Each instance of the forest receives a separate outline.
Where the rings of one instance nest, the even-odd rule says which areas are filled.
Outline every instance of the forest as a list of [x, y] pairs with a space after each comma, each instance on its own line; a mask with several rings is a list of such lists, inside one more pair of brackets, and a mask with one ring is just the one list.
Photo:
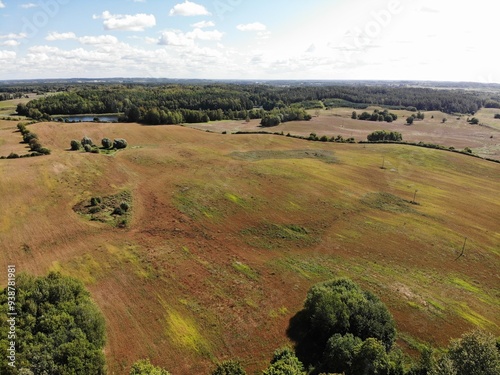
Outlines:
[[438, 110], [447, 113], [473, 114], [483, 107], [500, 108], [500, 95], [494, 93], [475, 91], [392, 86], [385, 85], [377, 86], [347, 85], [320, 86], [243, 84], [182, 84], [150, 85], [134, 84], [93, 85], [61, 85], [54, 87], [20, 87], [17, 93], [14, 87], [0, 88], [1, 91], [10, 91], [8, 97], [26, 95], [26, 89], [39, 94], [38, 98], [17, 107], [17, 113], [37, 119], [55, 118], [60, 115], [120, 113], [120, 122], [139, 122], [150, 125], [188, 123], [214, 121], [233, 119], [264, 119], [263, 126], [276, 125], [277, 117], [282, 121], [307, 120], [307, 114], [302, 110], [314, 108], [343, 107], [365, 108], [371, 105], [379, 105], [391, 109], [406, 109], [422, 111]]

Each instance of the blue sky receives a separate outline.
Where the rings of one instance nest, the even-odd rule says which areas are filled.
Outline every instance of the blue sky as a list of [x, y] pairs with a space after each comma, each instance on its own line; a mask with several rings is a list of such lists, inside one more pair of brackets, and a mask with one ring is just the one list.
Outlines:
[[368, 79], [399, 80], [403, 79], [500, 82], [500, 72], [494, 40], [497, 34], [497, 16], [500, 6], [489, 0], [477, 0], [472, 4], [448, 0], [201, 0], [0, 0], [0, 79], [63, 78], [148, 77], [224, 79]]

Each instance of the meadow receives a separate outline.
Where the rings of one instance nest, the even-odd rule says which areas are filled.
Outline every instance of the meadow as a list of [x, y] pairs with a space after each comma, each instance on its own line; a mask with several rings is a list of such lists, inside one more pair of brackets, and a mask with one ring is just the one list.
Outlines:
[[[290, 341], [286, 334], [290, 319], [301, 309], [307, 290], [317, 282], [345, 275], [380, 297], [395, 317], [400, 347], [413, 356], [425, 343], [440, 347], [475, 326], [499, 335], [500, 203], [500, 165], [461, 154], [394, 144], [352, 144], [322, 143], [271, 135], [217, 134], [259, 129], [257, 120], [214, 122], [190, 126], [209, 132], [177, 126], [143, 126], [135, 123], [119, 124], [83, 123], [79, 124], [39, 123], [28, 126], [52, 152], [49, 156], [0, 161], [0, 268], [14, 263], [18, 271], [42, 276], [51, 270], [83, 280], [105, 317], [107, 329], [106, 359], [110, 374], [124, 374], [136, 360], [147, 357], [176, 374], [209, 372], [219, 360], [239, 358], [248, 372], [265, 368], [274, 350]], [[442, 112], [426, 112], [425, 120], [406, 127], [403, 110], [397, 123], [384, 124], [349, 119], [351, 109], [336, 109], [321, 112], [309, 122], [289, 122], [270, 129], [299, 135], [342, 135], [362, 140], [374, 129], [401, 130], [405, 140], [428, 141], [458, 148], [470, 147], [479, 154], [499, 159], [497, 124], [471, 128], [464, 119], [451, 118], [442, 126]], [[109, 199], [125, 193], [131, 207], [126, 228], [88, 219], [73, 209], [97, 196]], [[70, 140], [86, 136], [99, 143], [102, 138], [126, 138], [130, 147], [108, 155], [69, 151]], [[17, 122], [0, 120], [0, 155], [26, 151], [16, 127]]]

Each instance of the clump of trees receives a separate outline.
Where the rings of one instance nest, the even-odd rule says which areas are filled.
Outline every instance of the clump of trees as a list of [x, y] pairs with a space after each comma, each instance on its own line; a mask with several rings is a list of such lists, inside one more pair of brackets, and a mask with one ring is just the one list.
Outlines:
[[99, 150], [99, 147], [93, 143], [92, 139], [86, 136], [84, 136], [81, 141], [71, 140], [70, 145], [70, 149], [73, 151], [79, 151], [83, 147], [85, 152], [99, 153], [101, 148], [103, 150], [123, 149], [127, 147], [129, 143], [125, 139], [119, 138], [112, 141], [108, 138], [104, 137], [101, 141], [102, 146]]
[[11, 153], [6, 157], [1, 157], [0, 159], [14, 159], [24, 157], [28, 157], [44, 155], [49, 155], [51, 152], [51, 150], [47, 148], [42, 146], [41, 142], [39, 140], [38, 135], [32, 132], [27, 128], [27, 124], [22, 122], [17, 124], [17, 127], [23, 138], [23, 143], [27, 143], [32, 153], [24, 155], [19, 155], [15, 153]]
[[395, 373], [402, 368], [402, 362], [398, 351], [391, 351], [396, 335], [394, 320], [384, 304], [371, 292], [365, 291], [352, 281], [346, 278], [340, 278], [316, 285], [309, 290], [304, 305], [304, 309], [293, 318], [289, 330], [289, 335], [297, 342], [296, 351], [299, 358], [306, 364], [315, 367], [315, 372], [355, 374], [376, 373]]
[[[80, 281], [51, 272], [47, 277], [34, 277], [22, 274], [17, 277], [16, 324], [16, 368], [12, 367], [4, 360], [0, 361], [0, 373], [4, 375], [31, 374], [105, 375], [105, 362], [103, 352], [105, 341], [105, 323], [102, 314], [91, 300], [89, 293]], [[7, 353], [7, 329], [8, 293], [6, 288], [0, 292], [0, 351]]]
[[217, 364], [217, 367], [212, 371], [211, 375], [246, 375], [246, 372], [239, 361], [231, 360], [227, 360]]
[[359, 115], [354, 111], [353, 112], [351, 117], [352, 119], [356, 119], [368, 121], [377, 121], [382, 122], [384, 121], [390, 123], [397, 120], [398, 116], [396, 114], [392, 113], [390, 113], [386, 108], [384, 111], [380, 111], [376, 109], [375, 109], [372, 114], [366, 111]]
[[373, 142], [386, 141], [399, 142], [403, 140], [402, 135], [401, 133], [394, 131], [379, 130], [372, 133], [367, 136], [368, 141]]
[[308, 121], [313, 117], [302, 108], [298, 108], [294, 107], [292, 108], [285, 108], [275, 109], [265, 114], [262, 118], [261, 122], [261, 126], [266, 127], [276, 126], [283, 122], [296, 121]]

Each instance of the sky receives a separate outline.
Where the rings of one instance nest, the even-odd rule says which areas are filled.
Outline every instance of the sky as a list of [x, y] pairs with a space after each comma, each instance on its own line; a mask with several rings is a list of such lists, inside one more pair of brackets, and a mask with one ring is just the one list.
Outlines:
[[270, 80], [419, 80], [500, 83], [500, 69], [496, 44], [498, 19], [500, 3], [490, 0], [463, 2], [452, 0], [164, 0], [0, 0], [0, 80], [58, 78], [104, 78], [127, 77]]

